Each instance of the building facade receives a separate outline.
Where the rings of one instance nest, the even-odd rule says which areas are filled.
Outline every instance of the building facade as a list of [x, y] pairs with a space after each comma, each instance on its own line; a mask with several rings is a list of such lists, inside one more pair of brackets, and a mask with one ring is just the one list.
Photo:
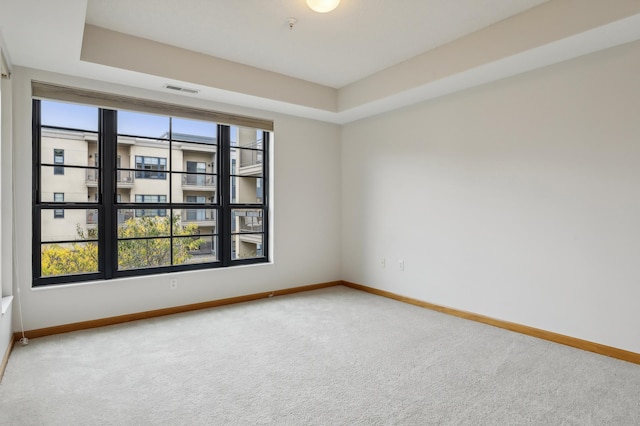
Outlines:
[[[170, 145], [168, 133], [155, 138], [118, 135], [116, 167], [116, 203], [124, 205], [116, 211], [118, 227], [130, 226], [136, 219], [172, 217], [181, 226], [187, 226], [197, 234], [205, 235], [197, 248], [190, 249], [188, 262], [209, 262], [217, 260], [217, 247], [218, 221], [215, 206], [218, 202], [218, 146], [216, 138], [176, 133], [172, 133]], [[42, 127], [41, 135], [41, 164], [52, 164], [41, 168], [40, 195], [43, 202], [99, 202], [101, 178], [100, 173], [100, 152], [97, 132]], [[230, 202], [242, 204], [261, 203], [263, 198], [263, 159], [261, 131], [235, 127], [231, 133], [231, 173]], [[61, 208], [42, 212], [41, 219], [42, 242], [62, 243], [81, 240], [96, 231], [98, 223], [98, 209], [81, 209]], [[262, 257], [263, 234], [238, 234], [232, 236], [232, 259]], [[231, 225], [232, 231], [261, 232], [263, 225], [262, 209], [234, 209]], [[189, 206], [171, 211], [153, 205], [160, 203], [181, 203]]]

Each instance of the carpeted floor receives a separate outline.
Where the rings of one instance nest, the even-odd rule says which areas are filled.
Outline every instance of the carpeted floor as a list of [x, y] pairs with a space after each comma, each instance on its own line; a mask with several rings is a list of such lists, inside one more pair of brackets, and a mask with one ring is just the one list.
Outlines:
[[640, 366], [449, 316], [347, 288], [337, 287], [33, 340], [27, 347], [15, 346], [0, 388], [0, 425], [246, 425], [259, 424], [308, 425], [640, 425]]

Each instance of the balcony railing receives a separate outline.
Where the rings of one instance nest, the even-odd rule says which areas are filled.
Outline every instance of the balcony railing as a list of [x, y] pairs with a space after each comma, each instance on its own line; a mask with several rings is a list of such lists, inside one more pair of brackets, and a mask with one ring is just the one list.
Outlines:
[[215, 187], [214, 176], [201, 174], [184, 174], [182, 180], [182, 187], [201, 187], [213, 189]]
[[239, 230], [241, 232], [263, 232], [262, 220], [254, 220], [259, 218], [244, 217], [240, 217]]
[[[116, 178], [118, 187], [132, 187], [134, 182], [134, 172], [126, 170], [118, 170], [116, 174]], [[86, 185], [92, 187], [96, 187], [98, 182], [99, 174], [99, 170], [95, 169], [87, 169], [86, 172]]]
[[[134, 217], [134, 209], [127, 209], [125, 210], [118, 210], [117, 219], [118, 224], [121, 225], [125, 223], [129, 219]], [[94, 226], [98, 224], [98, 209], [88, 209], [86, 212], [86, 224]]]
[[216, 224], [215, 211], [208, 209], [184, 209], [181, 211], [181, 215], [180, 219], [182, 223], [194, 223], [203, 226], [213, 226]]
[[128, 220], [134, 217], [135, 215], [135, 210], [133, 209], [119, 209], [117, 215], [117, 221], [118, 225], [122, 225], [123, 224]]
[[85, 181], [87, 186], [94, 187], [96, 187], [98, 182], [99, 175], [99, 171], [96, 169], [87, 169], [86, 172], [86, 177]]
[[134, 177], [135, 175], [133, 171], [125, 170], [118, 170], [116, 173], [117, 186], [120, 187], [129, 187], [133, 186], [134, 181]]
[[98, 210], [96, 209], [90, 209], [86, 210], [86, 224], [89, 225], [97, 225], [98, 221]]
[[213, 245], [210, 239], [206, 240], [199, 245], [198, 249], [188, 251], [192, 255], [199, 256], [206, 255], [211, 256], [211, 255], [215, 256], [215, 251], [213, 251]]
[[241, 168], [254, 166], [263, 164], [263, 151], [243, 150], [240, 154], [240, 166]]
[[[183, 223], [192, 223], [209, 226], [214, 226], [216, 223], [215, 213], [211, 210], [199, 209], [183, 209], [181, 212], [180, 221]], [[117, 215], [117, 221], [120, 226], [128, 220], [135, 217], [135, 209], [119, 209]], [[88, 209], [86, 212], [86, 225], [98, 225], [98, 209]], [[241, 227], [242, 232], [262, 232], [260, 223], [260, 229], [255, 229], [251, 227]]]

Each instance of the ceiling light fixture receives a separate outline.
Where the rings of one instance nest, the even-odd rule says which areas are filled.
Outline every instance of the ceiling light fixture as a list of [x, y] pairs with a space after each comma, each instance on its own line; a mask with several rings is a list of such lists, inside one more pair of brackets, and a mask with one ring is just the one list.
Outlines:
[[316, 12], [320, 13], [324, 13], [329, 12], [335, 9], [339, 4], [341, 0], [306, 0], [307, 5]]

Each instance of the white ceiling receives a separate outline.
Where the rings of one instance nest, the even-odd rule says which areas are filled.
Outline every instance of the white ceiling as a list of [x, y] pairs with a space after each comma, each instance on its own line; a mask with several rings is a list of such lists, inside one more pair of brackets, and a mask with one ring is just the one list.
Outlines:
[[[341, 87], [424, 52], [536, 6], [548, 0], [345, 0], [331, 13], [321, 14], [311, 11], [302, 0], [88, 0], [86, 20], [89, 24], [199, 52], [336, 88]], [[292, 30], [288, 30], [287, 17], [295, 17], [298, 21]]]
[[[91, 84], [95, 88], [108, 83], [118, 84], [125, 93], [152, 93], [167, 97], [166, 82], [200, 90], [198, 95], [168, 95], [194, 98], [190, 102], [220, 102], [269, 112], [289, 114], [341, 124], [535, 69], [613, 46], [640, 39], [640, 2], [636, 0], [580, 0], [580, 11], [573, 0], [343, 0], [335, 11], [324, 15], [310, 11], [301, 0], [0, 0], [0, 29], [12, 64], [101, 82]], [[170, 66], [172, 57], [157, 54], [165, 51], [191, 58], [198, 52], [205, 54], [204, 68], [180, 73]], [[119, 43], [86, 44], [87, 24], [123, 33]], [[227, 74], [237, 74], [235, 81], [226, 80], [218, 66], [225, 67]], [[299, 21], [290, 31], [286, 19], [292, 16]], [[172, 51], [144, 39], [175, 46]], [[153, 57], [145, 51], [160, 46]], [[84, 58], [83, 53], [95, 54], [96, 60]], [[142, 66], [148, 59], [153, 67]]]

